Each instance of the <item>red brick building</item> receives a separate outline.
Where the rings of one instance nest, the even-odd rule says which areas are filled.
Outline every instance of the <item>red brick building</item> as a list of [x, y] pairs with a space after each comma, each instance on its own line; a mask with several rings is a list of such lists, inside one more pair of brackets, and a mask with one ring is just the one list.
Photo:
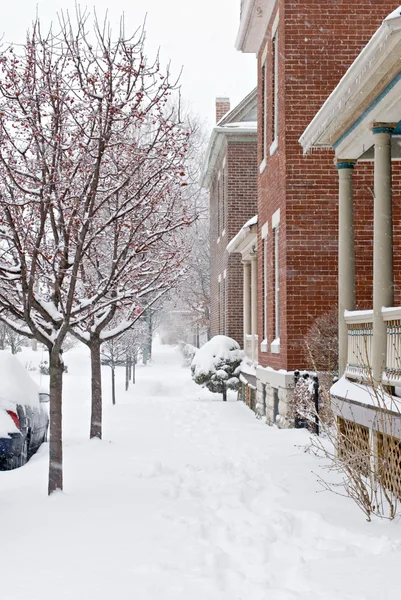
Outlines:
[[[349, 426], [366, 440], [365, 444], [371, 457], [370, 466], [372, 478], [401, 498], [401, 466], [399, 458], [401, 449], [401, 413], [400, 409], [401, 383], [401, 175], [401, 6], [387, 16], [382, 3], [381, 8], [382, 23], [303, 133], [300, 142], [306, 154], [313, 149], [317, 158], [321, 149], [333, 148], [338, 175], [333, 167], [332, 180], [338, 180], [339, 219], [338, 264], [339, 348], [339, 380], [331, 388], [332, 406], [342, 432]], [[365, 208], [361, 214], [361, 197]]]
[[257, 204], [257, 131], [256, 125], [257, 111], [257, 97], [255, 89], [240, 104], [230, 111], [230, 101], [226, 98], [216, 98], [216, 116], [217, 124], [212, 133], [209, 144], [202, 177], [202, 185], [210, 191], [210, 244], [211, 266], [211, 335], [223, 334], [233, 338], [242, 346], [243, 342], [243, 298], [243, 275], [240, 255], [229, 254], [226, 248], [228, 243], [248, 219], [256, 214]]
[[[335, 176], [334, 153], [329, 149], [304, 156], [298, 141], [304, 130], [386, 15], [398, 6], [397, 0], [320, 0], [242, 0], [240, 26], [236, 44], [238, 51], [256, 53], [258, 68], [258, 324], [257, 410], [267, 415], [267, 421], [285, 424], [288, 392], [293, 384], [293, 370], [310, 367], [305, 349], [304, 337], [316, 318], [337, 304], [337, 258], [338, 182]], [[354, 176], [360, 179], [355, 200], [356, 229], [355, 234], [360, 243], [356, 251], [356, 263], [365, 266], [366, 277], [360, 281], [359, 308], [364, 308], [370, 297], [371, 275], [371, 255], [366, 249], [371, 243], [372, 203], [367, 201], [371, 180], [368, 167]]]

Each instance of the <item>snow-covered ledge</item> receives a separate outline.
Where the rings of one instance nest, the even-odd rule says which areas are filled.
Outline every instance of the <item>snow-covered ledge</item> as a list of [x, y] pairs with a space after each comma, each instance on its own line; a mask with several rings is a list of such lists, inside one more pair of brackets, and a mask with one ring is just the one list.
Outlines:
[[271, 344], [271, 353], [275, 354], [279, 354], [280, 352], [280, 338], [276, 338]]
[[347, 324], [352, 324], [373, 323], [373, 310], [366, 310], [350, 311], [344, 310], [344, 318]]
[[386, 321], [401, 320], [401, 307], [384, 307], [383, 306], [382, 311], [383, 320]]

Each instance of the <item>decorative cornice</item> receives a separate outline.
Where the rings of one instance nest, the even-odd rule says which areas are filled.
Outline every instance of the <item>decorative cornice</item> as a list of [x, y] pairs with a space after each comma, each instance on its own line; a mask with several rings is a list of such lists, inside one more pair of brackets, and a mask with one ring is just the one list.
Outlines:
[[397, 125], [397, 123], [374, 123], [371, 129], [373, 134], [387, 133], [392, 134], [395, 129], [396, 129]]
[[245, 53], [257, 53], [263, 40], [276, 0], [244, 0], [241, 13], [240, 25], [235, 45], [236, 49]]
[[336, 163], [336, 166], [338, 170], [347, 169], [354, 169], [356, 162], [355, 160], [341, 160]]

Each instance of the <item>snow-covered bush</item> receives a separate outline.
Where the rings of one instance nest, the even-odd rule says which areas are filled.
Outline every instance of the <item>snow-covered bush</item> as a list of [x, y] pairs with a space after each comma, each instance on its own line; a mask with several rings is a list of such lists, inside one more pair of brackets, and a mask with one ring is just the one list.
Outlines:
[[194, 345], [187, 343], [183, 342], [179, 342], [179, 344], [180, 350], [183, 356], [183, 366], [187, 367], [191, 366], [193, 359], [195, 355], [198, 350]]
[[191, 368], [193, 380], [198, 384], [206, 388], [215, 393], [221, 393], [225, 402], [227, 398], [227, 389], [231, 389], [235, 390], [238, 388], [240, 367], [243, 356], [243, 352], [236, 341], [226, 336], [221, 335], [217, 335], [203, 345], [197, 352], [192, 361]]

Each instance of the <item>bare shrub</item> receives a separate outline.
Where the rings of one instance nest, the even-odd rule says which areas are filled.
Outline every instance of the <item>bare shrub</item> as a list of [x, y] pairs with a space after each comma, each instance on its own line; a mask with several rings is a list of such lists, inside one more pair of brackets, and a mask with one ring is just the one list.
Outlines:
[[324, 489], [352, 499], [365, 515], [369, 522], [375, 516], [392, 520], [400, 515], [399, 504], [401, 497], [401, 440], [395, 435], [395, 424], [401, 417], [398, 406], [382, 385], [376, 386], [361, 385], [362, 392], [370, 394], [370, 403], [375, 412], [374, 429], [360, 424], [349, 413], [346, 418], [341, 414], [334, 419], [329, 428], [322, 423], [325, 435], [323, 439], [314, 437], [310, 441], [309, 450], [326, 461], [325, 468], [328, 473], [338, 475], [335, 479], [330, 481], [319, 475], [318, 480]]
[[337, 307], [333, 307], [330, 311], [317, 318], [307, 333], [304, 341], [307, 355], [309, 362], [309, 368], [319, 372], [337, 374], [338, 370], [338, 311]]

